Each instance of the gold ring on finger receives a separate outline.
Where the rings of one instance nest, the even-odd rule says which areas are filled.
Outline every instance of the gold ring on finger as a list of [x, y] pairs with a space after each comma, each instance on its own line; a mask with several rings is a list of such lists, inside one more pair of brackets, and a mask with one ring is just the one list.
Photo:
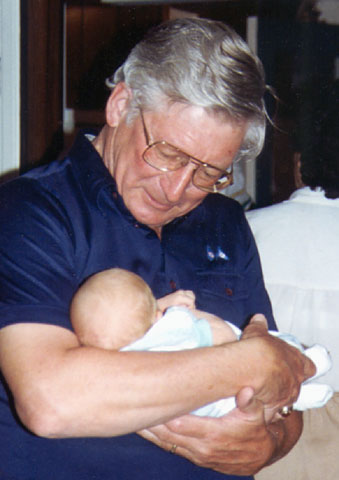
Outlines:
[[289, 416], [292, 412], [293, 408], [288, 406], [284, 406], [284, 408], [283, 406], [279, 412], [281, 416], [285, 418]]
[[175, 444], [173, 444], [170, 450], [170, 453], [174, 454], [176, 453], [177, 445]]

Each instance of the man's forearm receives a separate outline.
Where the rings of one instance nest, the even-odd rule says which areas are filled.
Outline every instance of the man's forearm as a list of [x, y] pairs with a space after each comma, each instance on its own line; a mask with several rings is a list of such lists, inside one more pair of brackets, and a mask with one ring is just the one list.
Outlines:
[[[219, 346], [178, 352], [116, 352], [80, 346], [74, 334], [68, 330], [56, 326], [41, 324], [15, 324], [2, 329], [0, 333], [0, 362], [2, 371], [13, 394], [18, 414], [25, 425], [36, 434], [51, 437], [104, 436], [121, 435], [163, 423], [221, 398], [235, 395], [252, 381], [256, 384], [252, 388], [261, 394], [260, 401], [280, 405], [288, 404], [298, 386], [297, 372], [302, 381], [305, 368], [302, 354], [282, 341], [267, 334], [266, 326], [257, 322], [249, 328], [249, 338]], [[272, 451], [276, 443], [271, 439]], [[267, 358], [266, 362], [262, 365], [261, 358]], [[285, 395], [280, 399], [281, 391]]]
[[302, 412], [293, 411], [290, 416], [284, 419], [274, 423], [271, 423], [268, 428], [276, 444], [276, 447], [272, 456], [267, 465], [271, 464], [283, 457], [291, 450], [298, 440], [302, 432], [303, 424], [302, 416]]

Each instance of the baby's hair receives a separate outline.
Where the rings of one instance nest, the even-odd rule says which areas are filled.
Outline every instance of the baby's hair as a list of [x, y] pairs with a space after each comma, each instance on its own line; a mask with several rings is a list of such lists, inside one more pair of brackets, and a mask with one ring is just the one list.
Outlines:
[[130, 301], [130, 307], [133, 308], [134, 313], [140, 312], [140, 315], [145, 315], [147, 319], [152, 318], [155, 316], [157, 308], [156, 300], [149, 286], [139, 275], [127, 270], [119, 268], [113, 268], [99, 273], [103, 280], [106, 280], [108, 288], [106, 292], [108, 299], [122, 301]]
[[[123, 328], [128, 336], [128, 332], [136, 337], [142, 336], [151, 326], [156, 321], [157, 305], [156, 300], [150, 288], [142, 278], [134, 273], [120, 268], [112, 268], [95, 274], [88, 278], [82, 285], [74, 296], [71, 306], [71, 317], [73, 325], [81, 343], [86, 344], [91, 344], [98, 337], [88, 336], [90, 332], [95, 333], [95, 325], [92, 321], [93, 318], [98, 318], [96, 314], [102, 307], [106, 308], [112, 314], [104, 317], [100, 312], [99, 318], [101, 325], [110, 323]], [[128, 311], [128, 315], [124, 315], [122, 320], [117, 313], [121, 310]], [[134, 320], [132, 324], [130, 320]]]

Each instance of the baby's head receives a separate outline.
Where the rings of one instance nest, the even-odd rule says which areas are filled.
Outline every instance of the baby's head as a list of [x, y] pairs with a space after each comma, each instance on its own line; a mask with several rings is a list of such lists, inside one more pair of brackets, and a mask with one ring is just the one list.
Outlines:
[[144, 335], [156, 320], [157, 316], [157, 304], [151, 290], [141, 277], [129, 271], [117, 268], [113, 268], [93, 275], [77, 290], [72, 302], [70, 312], [71, 319], [74, 330], [81, 344], [110, 349], [119, 349]]

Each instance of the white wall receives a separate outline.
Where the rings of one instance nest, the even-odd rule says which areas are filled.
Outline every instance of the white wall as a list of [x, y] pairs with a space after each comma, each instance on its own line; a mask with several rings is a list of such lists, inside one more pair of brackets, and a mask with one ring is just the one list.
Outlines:
[[[253, 159], [244, 163], [245, 189], [250, 196], [253, 202], [257, 201], [256, 200], [256, 159]], [[258, 17], [254, 16], [247, 18], [247, 29], [246, 40], [253, 53], [257, 55], [258, 45]]]
[[20, 160], [20, 0], [0, 0], [0, 175], [7, 174], [19, 168]]
[[319, 20], [326, 23], [335, 25], [339, 25], [339, 0], [318, 0], [317, 3], [317, 8], [320, 12], [320, 15]]

